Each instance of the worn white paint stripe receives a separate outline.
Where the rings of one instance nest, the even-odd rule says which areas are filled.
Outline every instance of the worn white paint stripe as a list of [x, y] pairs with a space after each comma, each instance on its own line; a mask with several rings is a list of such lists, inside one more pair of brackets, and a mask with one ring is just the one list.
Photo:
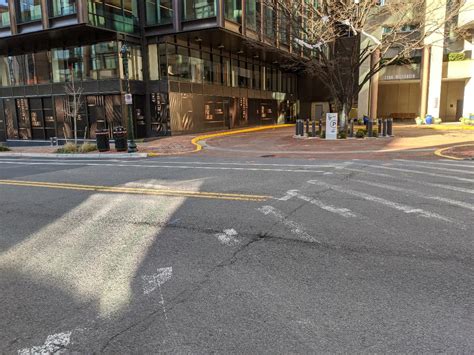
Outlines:
[[294, 167], [317, 168], [335, 168], [348, 165], [351, 163], [344, 162], [339, 164], [288, 164], [268, 163], [246, 162], [204, 162], [182, 161], [166, 161], [166, 164], [180, 164], [203, 165], [219, 165], [242, 166], [262, 166], [285, 167]]
[[469, 210], [474, 211], [474, 205], [464, 202], [443, 197], [426, 194], [415, 190], [397, 187], [392, 185], [375, 183], [376, 182], [361, 180], [351, 180], [353, 181], [371, 186], [379, 187], [384, 190], [389, 190], [403, 193], [409, 195], [415, 196], [426, 199], [434, 200], [461, 207]]
[[37, 346], [30, 348], [25, 348], [17, 351], [19, 355], [48, 354], [53, 354], [67, 349], [65, 348], [69, 345], [72, 332], [63, 332], [65, 333], [60, 333], [49, 335], [43, 345]]
[[437, 161], [418, 161], [402, 159], [394, 159], [394, 161], [397, 161], [410, 163], [428, 165], [432, 165], [439, 166], [437, 165], [446, 166], [457, 167], [470, 168], [474, 168], [474, 165], [470, 164], [457, 162], [458, 163], [444, 163]]
[[301, 239], [309, 242], [318, 243], [322, 243], [312, 236], [307, 233], [301, 225], [296, 222], [287, 219], [287, 217], [279, 210], [271, 206], [264, 206], [258, 209], [261, 212], [265, 215], [270, 215], [277, 219], [277, 221], [281, 223], [290, 229], [292, 233]]
[[427, 182], [411, 179], [406, 178], [382, 173], [378, 173], [370, 171], [352, 168], [345, 168], [345, 170], [361, 173], [369, 175], [389, 178], [398, 181], [402, 180], [406, 182], [417, 184], [421, 184], [427, 186], [444, 189], [458, 192], [470, 194], [474, 194], [474, 189], [467, 189], [455, 186], [444, 184], [440, 184]]
[[[457, 169], [451, 169], [444, 167], [439, 167], [431, 166], [416, 164], [416, 167], [423, 169], [438, 170], [438, 171], [449, 172], [459, 173], [466, 174], [474, 174], [474, 171], [463, 170]], [[392, 164], [395, 165], [407, 166], [408, 165], [404, 162], [396, 162]], [[388, 165], [393, 165], [391, 164], [385, 164]], [[412, 166], [411, 164], [410, 167]]]
[[63, 166], [89, 166], [112, 167], [128, 167], [151, 168], [185, 169], [219, 170], [246, 171], [257, 171], [280, 172], [310, 173], [326, 173], [326, 171], [317, 170], [293, 169], [277, 169], [267, 168], [225, 167], [201, 166], [171, 165], [156, 165], [134, 164], [119, 164], [97, 163], [75, 163], [67, 162], [69, 163], [61, 162], [12, 162], [4, 161], [0, 160], [0, 164], [32, 165], [40, 165]]
[[390, 167], [386, 166], [382, 166], [363, 164], [357, 163], [360, 165], [372, 168], [378, 169], [382, 169], [396, 171], [405, 172], [413, 174], [419, 174], [428, 176], [439, 177], [446, 179], [451, 179], [466, 182], [474, 183], [474, 179], [472, 179], [464, 178], [456, 176], [439, 174], [415, 170], [398, 168]]
[[353, 190], [349, 189], [339, 186], [326, 183], [321, 181], [315, 180], [311, 180], [307, 182], [312, 184], [343, 193], [358, 197], [368, 201], [377, 203], [399, 211], [403, 212], [407, 214], [413, 214], [422, 217], [431, 219], [435, 219], [450, 223], [455, 223], [452, 219], [446, 217], [435, 213], [418, 208], [388, 200], [372, 195], [366, 193]]
[[326, 211], [337, 214], [343, 217], [348, 218], [352, 218], [357, 216], [350, 209], [344, 208], [339, 208], [332, 205], [326, 204], [320, 200], [306, 196], [300, 193], [299, 190], [291, 190], [286, 192], [286, 195], [278, 200], [283, 201], [287, 201], [295, 197], [312, 204]]
[[172, 267], [168, 267], [162, 268], [157, 269], [157, 273], [150, 275], [142, 275], [143, 285], [143, 290], [144, 294], [149, 294], [158, 288], [171, 279], [173, 271]]
[[223, 244], [230, 246], [236, 245], [240, 243], [240, 241], [236, 238], [238, 234], [235, 230], [236, 229], [226, 229], [222, 232], [224, 233], [219, 233], [215, 234], [215, 235], [219, 241]]

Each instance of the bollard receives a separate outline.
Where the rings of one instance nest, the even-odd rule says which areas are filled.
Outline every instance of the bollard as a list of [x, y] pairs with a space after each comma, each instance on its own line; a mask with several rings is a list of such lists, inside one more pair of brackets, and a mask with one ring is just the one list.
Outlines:
[[387, 135], [391, 137], [393, 136], [393, 118], [389, 118], [387, 124]]
[[300, 119], [299, 122], [299, 129], [298, 134], [299, 136], [303, 136], [304, 134], [304, 123], [302, 119]]
[[382, 134], [385, 138], [387, 135], [387, 120], [385, 119], [383, 120], [382, 129]]
[[378, 135], [379, 137], [382, 136], [382, 119], [379, 118], [378, 121]]
[[300, 120], [296, 119], [295, 124], [295, 136], [298, 136], [299, 134], [299, 121]]
[[370, 118], [367, 122], [367, 136], [369, 137], [373, 137], [373, 120], [371, 119]]
[[316, 137], [316, 122], [314, 119], [312, 122], [312, 137]]
[[320, 117], [318, 124], [318, 130], [321, 135], [322, 132], [322, 120]]
[[350, 120], [350, 135], [349, 135], [352, 139], [354, 136], [354, 123], [355, 119], [351, 119], [353, 120]]
[[309, 135], [309, 119], [307, 119], [306, 122], [306, 135]]

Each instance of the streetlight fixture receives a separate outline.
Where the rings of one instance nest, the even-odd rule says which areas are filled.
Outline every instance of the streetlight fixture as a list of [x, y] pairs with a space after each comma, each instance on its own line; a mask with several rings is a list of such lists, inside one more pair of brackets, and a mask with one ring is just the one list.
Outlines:
[[123, 69], [125, 77], [125, 93], [126, 91], [125, 99], [125, 103], [128, 107], [127, 106], [128, 120], [128, 129], [127, 127], [129, 144], [128, 145], [128, 153], [133, 153], [138, 151], [137, 146], [134, 140], [134, 132], [132, 118], [132, 107], [133, 103], [132, 96], [130, 92], [129, 67], [128, 68], [129, 55], [129, 51], [128, 47], [126, 43], [124, 43], [121, 48], [120, 52], [122, 57]]

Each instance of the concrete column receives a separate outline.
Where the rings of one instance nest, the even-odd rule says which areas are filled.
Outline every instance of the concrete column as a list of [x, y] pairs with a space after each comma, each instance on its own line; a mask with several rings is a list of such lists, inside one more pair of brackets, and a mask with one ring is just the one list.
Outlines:
[[[377, 119], [378, 100], [379, 82], [379, 72], [375, 73], [370, 81], [370, 113], [369, 118], [375, 120], [373, 119]], [[380, 58], [380, 51], [378, 48], [372, 53], [371, 60], [371, 66], [372, 68], [379, 62]]]
[[422, 61], [421, 72], [421, 92], [420, 113], [420, 117], [425, 117], [427, 113], [428, 99], [428, 86], [429, 82], [430, 62], [430, 53], [431, 51], [429, 46], [425, 46], [423, 49]]

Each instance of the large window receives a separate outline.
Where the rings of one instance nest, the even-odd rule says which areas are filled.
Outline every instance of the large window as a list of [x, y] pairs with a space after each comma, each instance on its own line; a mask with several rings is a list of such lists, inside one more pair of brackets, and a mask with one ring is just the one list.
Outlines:
[[77, 13], [76, 12], [76, 0], [50, 0], [50, 7], [51, 15], [54, 17], [64, 16]]
[[159, 25], [172, 23], [173, 19], [173, 15], [172, 0], [146, 0], [146, 25]]
[[216, 17], [217, 0], [183, 0], [183, 18], [186, 20], [200, 19], [212, 17]]
[[81, 80], [83, 77], [83, 55], [82, 47], [77, 48], [59, 49], [52, 49], [52, 70], [53, 82], [60, 82], [71, 81], [73, 74], [75, 80]]
[[8, 0], [0, 0], [0, 28], [2, 27], [6, 27], [10, 26], [10, 20], [8, 4]]
[[257, 6], [260, 6], [260, 2], [256, 1], [247, 1], [245, 2], [246, 6], [246, 16], [245, 14], [246, 24], [247, 28], [248, 28], [255, 31], [257, 30]]
[[275, 34], [275, 16], [273, 8], [269, 7], [270, 6], [265, 6], [264, 15], [264, 35], [270, 38], [274, 38]]
[[20, 0], [18, 3], [18, 22], [21, 23], [29, 22], [39, 20], [42, 18], [41, 5], [41, 0]]
[[[241, 23], [242, 19], [242, 1], [240, 0], [225, 0], [225, 15], [226, 19], [236, 22]], [[249, 2], [251, 1], [246, 1]]]
[[89, 0], [88, 4], [89, 20], [92, 25], [100, 27], [104, 27], [121, 32], [133, 33], [138, 31], [138, 13], [137, 0]]

